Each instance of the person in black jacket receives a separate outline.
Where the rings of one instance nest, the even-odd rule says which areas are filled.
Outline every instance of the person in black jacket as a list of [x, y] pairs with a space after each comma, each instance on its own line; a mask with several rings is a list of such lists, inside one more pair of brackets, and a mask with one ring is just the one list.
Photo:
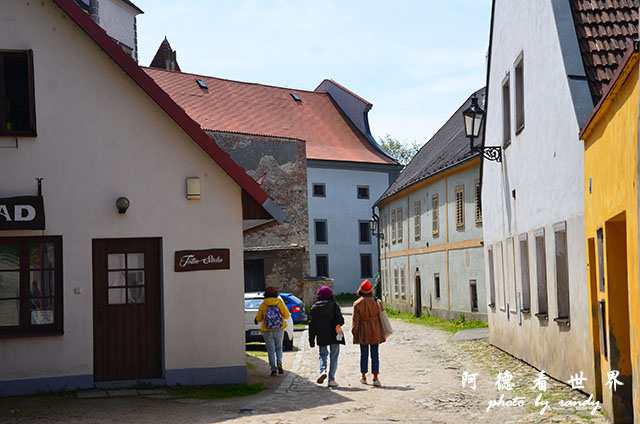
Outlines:
[[337, 369], [340, 344], [345, 344], [344, 336], [341, 327], [344, 323], [344, 319], [341, 313], [339, 305], [335, 302], [331, 288], [327, 286], [322, 286], [317, 293], [318, 301], [312, 306], [310, 315], [309, 328], [309, 341], [311, 348], [315, 347], [316, 338], [319, 349], [319, 355], [321, 376], [317, 379], [317, 384], [322, 384], [327, 377], [327, 357], [330, 349], [330, 362], [328, 387], [337, 387], [338, 383], [335, 380], [335, 374]]

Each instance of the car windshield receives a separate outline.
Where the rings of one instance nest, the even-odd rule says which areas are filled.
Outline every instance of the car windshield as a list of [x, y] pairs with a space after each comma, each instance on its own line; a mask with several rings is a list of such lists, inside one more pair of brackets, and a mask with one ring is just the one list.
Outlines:
[[264, 299], [245, 299], [245, 309], [258, 309], [261, 304], [262, 304], [263, 300]]

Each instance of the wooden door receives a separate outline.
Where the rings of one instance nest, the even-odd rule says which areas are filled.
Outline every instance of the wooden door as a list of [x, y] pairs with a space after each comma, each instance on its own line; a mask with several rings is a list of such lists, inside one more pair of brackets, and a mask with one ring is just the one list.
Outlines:
[[156, 378], [161, 377], [160, 289], [161, 273], [161, 238], [145, 238], [143, 239], [109, 239], [93, 240], [93, 302], [94, 336], [94, 381], [111, 381]]
[[245, 279], [245, 292], [265, 291], [264, 263], [264, 259], [245, 259], [244, 263]]

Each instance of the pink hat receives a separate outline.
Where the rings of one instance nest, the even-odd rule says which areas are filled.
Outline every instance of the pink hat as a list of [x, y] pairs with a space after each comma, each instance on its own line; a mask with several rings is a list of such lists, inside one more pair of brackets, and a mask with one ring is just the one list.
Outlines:
[[329, 300], [333, 297], [333, 293], [331, 288], [327, 286], [322, 286], [317, 292], [317, 296], [318, 300]]

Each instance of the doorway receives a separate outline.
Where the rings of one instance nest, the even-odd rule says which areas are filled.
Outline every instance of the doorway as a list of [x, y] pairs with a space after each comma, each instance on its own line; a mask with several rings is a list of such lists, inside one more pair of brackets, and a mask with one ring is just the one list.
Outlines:
[[604, 378], [609, 371], [618, 371], [617, 380], [623, 383], [614, 390], [605, 390], [605, 403], [609, 395], [611, 402], [611, 410], [613, 414], [613, 422], [633, 422], [633, 410], [632, 373], [630, 340], [628, 293], [627, 251], [626, 230], [626, 217], [623, 213], [605, 223], [604, 241], [606, 262], [605, 269], [605, 292], [607, 304], [606, 314], [608, 327], [606, 334], [608, 345], [608, 358], [604, 357], [602, 374]]
[[416, 274], [415, 279], [415, 316], [419, 318], [422, 314], [422, 305], [421, 296], [422, 292], [421, 287], [421, 279], [419, 274]]
[[139, 239], [96, 239], [92, 242], [94, 350], [94, 378], [95, 382], [157, 378], [161, 377], [161, 238], [141, 238]]
[[264, 263], [264, 259], [245, 259], [244, 263], [245, 283], [245, 292], [249, 292], [264, 291], [265, 289]]

